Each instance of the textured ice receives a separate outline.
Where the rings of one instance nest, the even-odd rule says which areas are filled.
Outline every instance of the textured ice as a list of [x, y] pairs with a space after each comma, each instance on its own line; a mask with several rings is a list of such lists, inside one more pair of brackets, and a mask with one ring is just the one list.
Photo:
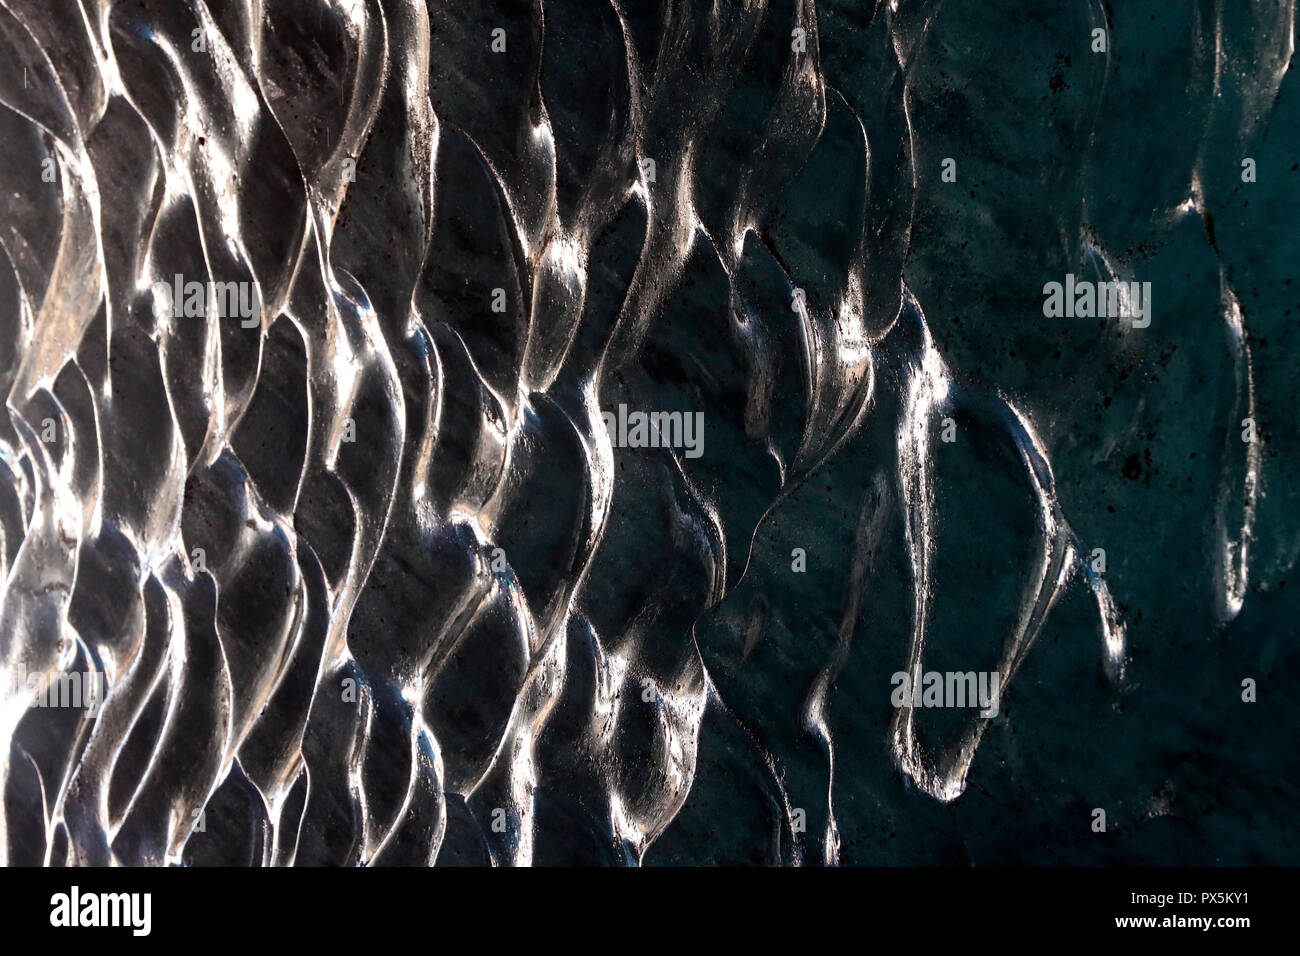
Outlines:
[[[1296, 831], [1277, 818], [1295, 799], [1293, 742], [1279, 755], [1278, 699], [1295, 688], [1294, 602], [1282, 590], [1300, 552], [1292, 452], [1297, 119], [1293, 0], [1029, 3], [903, 0], [0, 0], [0, 560], [0, 860], [12, 864], [850, 863], [1297, 860]], [[1151, 321], [1045, 317], [1042, 286], [1069, 275], [1095, 282], [1152, 282]], [[891, 705], [891, 674], [938, 670], [1000, 674], [999, 713]], [[82, 706], [53, 706], [32, 687], [84, 690]], [[662, 416], [637, 439], [626, 428], [628, 411]], [[1118, 833], [1094, 834], [1092, 809], [1106, 808]], [[1259, 704], [1242, 703], [1245, 678], [1261, 684]]]

